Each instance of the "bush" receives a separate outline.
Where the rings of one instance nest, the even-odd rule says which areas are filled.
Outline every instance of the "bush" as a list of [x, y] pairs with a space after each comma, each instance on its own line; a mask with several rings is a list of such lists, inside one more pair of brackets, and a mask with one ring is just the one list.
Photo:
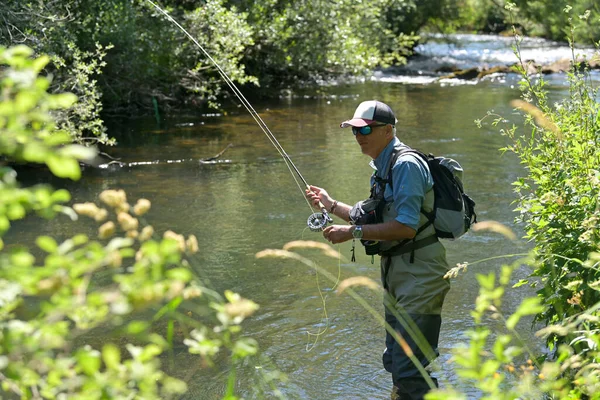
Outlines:
[[[574, 54], [572, 68], [568, 75], [570, 95], [555, 104], [550, 103], [544, 80], [527, 74], [528, 68], [520, 57], [520, 41], [518, 35], [515, 52], [519, 62], [518, 72], [521, 77], [522, 99], [512, 104], [524, 114], [526, 134], [521, 134], [515, 125], [500, 130], [512, 143], [504, 149], [518, 155], [528, 174], [515, 182], [519, 219], [526, 227], [526, 238], [534, 243], [534, 249], [529, 258], [504, 267], [497, 280], [494, 275], [478, 276], [481, 287], [474, 313], [476, 328], [468, 331], [469, 345], [454, 352], [459, 375], [473, 383], [487, 398], [502, 399], [533, 398], [600, 399], [599, 349], [600, 307], [600, 265], [598, 221], [599, 215], [598, 193], [600, 152], [598, 142], [600, 136], [599, 105], [596, 101], [597, 91], [591, 82], [586, 65]], [[505, 317], [502, 312], [502, 297], [508, 287], [512, 271], [523, 263], [533, 267], [531, 283], [537, 290], [537, 296], [525, 299], [512, 316]], [[536, 354], [520, 339], [515, 327], [518, 320], [527, 315], [547, 325], [536, 334], [545, 340], [550, 350], [549, 354]], [[427, 399], [467, 398], [459, 390], [448, 388], [431, 393]], [[492, 333], [483, 322], [483, 316], [501, 321], [505, 331]], [[505, 122], [503, 118], [497, 117], [495, 125]], [[516, 288], [528, 281], [515, 284]]]
[[[123, 191], [107, 190], [100, 194], [99, 203], [89, 202], [65, 206], [70, 200], [70, 192], [42, 185], [21, 188], [14, 170], [3, 166], [0, 171], [0, 382], [3, 395], [37, 399], [75, 398], [98, 399], [174, 399], [186, 391], [185, 383], [161, 371], [160, 358], [178, 339], [208, 364], [216, 353], [228, 350], [232, 359], [231, 377], [235, 377], [235, 366], [238, 361], [257, 352], [256, 341], [240, 336], [242, 321], [257, 309], [257, 304], [227, 291], [224, 298], [201, 285], [190, 270], [187, 256], [199, 250], [194, 235], [188, 237], [169, 231], [160, 236], [144, 221], [151, 204], [147, 199], [138, 199], [132, 207]], [[50, 60], [47, 56], [32, 58], [33, 51], [25, 46], [0, 49], [0, 156], [30, 163], [44, 163], [56, 176], [77, 180], [81, 173], [78, 161], [95, 156], [94, 148], [70, 144], [70, 136], [57, 128], [51, 112], [72, 107], [76, 100], [74, 94], [49, 94], [50, 79], [38, 75]], [[75, 220], [84, 218], [99, 224], [97, 238], [77, 234], [61, 242], [51, 236], [40, 236], [35, 240], [36, 250], [17, 245], [3, 249], [2, 237], [10, 230], [11, 222], [23, 218], [31, 211], [49, 219], [62, 212]], [[234, 385], [228, 385], [224, 398], [234, 399]], [[175, 338], [176, 328], [190, 335]], [[178, 311], [183, 307], [189, 308], [192, 312]], [[102, 345], [94, 337], [102, 336]]]

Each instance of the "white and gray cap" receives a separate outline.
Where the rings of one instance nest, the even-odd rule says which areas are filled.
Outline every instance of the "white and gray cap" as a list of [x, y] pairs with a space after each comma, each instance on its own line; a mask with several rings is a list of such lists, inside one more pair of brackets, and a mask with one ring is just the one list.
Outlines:
[[371, 100], [360, 103], [356, 109], [352, 119], [345, 121], [340, 124], [340, 127], [343, 128], [351, 126], [356, 127], [361, 127], [372, 124], [374, 122], [394, 125], [398, 122], [391, 108], [386, 104], [376, 100]]

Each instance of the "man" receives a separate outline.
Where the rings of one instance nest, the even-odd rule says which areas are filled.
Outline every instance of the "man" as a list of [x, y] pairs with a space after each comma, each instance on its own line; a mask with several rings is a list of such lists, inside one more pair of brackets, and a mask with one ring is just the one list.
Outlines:
[[[323, 236], [332, 243], [339, 243], [354, 239], [376, 242], [380, 245], [382, 283], [386, 292], [385, 313], [387, 323], [400, 337], [400, 344], [388, 330], [386, 334], [386, 347], [383, 357], [383, 363], [386, 370], [392, 374], [393, 386], [392, 399], [421, 399], [433, 386], [437, 386], [436, 380], [422, 374], [410, 357], [414, 353], [422, 366], [427, 366], [438, 354], [437, 350], [441, 321], [442, 304], [449, 287], [449, 282], [443, 278], [448, 269], [444, 248], [435, 235], [435, 230], [424, 213], [433, 211], [433, 180], [426, 163], [413, 153], [400, 154], [392, 166], [393, 151], [406, 147], [396, 136], [397, 119], [389, 106], [376, 100], [363, 102], [358, 106], [352, 119], [342, 122], [341, 128], [350, 127], [363, 154], [372, 158], [371, 165], [376, 171], [371, 179], [372, 197], [384, 198], [383, 221], [370, 224], [332, 225], [324, 228]], [[326, 190], [312, 185], [307, 192], [307, 197], [317, 209], [320, 202], [331, 213], [342, 219], [350, 222], [353, 207], [333, 199]]]

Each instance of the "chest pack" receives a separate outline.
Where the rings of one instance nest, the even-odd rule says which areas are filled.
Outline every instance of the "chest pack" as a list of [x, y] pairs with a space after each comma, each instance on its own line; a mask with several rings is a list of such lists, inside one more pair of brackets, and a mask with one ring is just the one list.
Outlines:
[[[408, 239], [388, 250], [380, 252], [380, 242], [364, 240], [361, 241], [365, 248], [367, 255], [396, 255], [410, 252], [414, 254], [414, 250], [433, 243], [439, 238], [456, 239], [465, 234], [476, 221], [475, 202], [464, 191], [462, 180], [463, 169], [458, 162], [450, 158], [442, 157], [436, 157], [431, 154], [426, 154], [406, 146], [394, 148], [384, 179], [375, 175], [371, 193], [369, 198], [356, 204], [350, 211], [350, 220], [357, 225], [379, 223], [383, 222], [383, 212], [387, 203], [384, 197], [386, 183], [393, 191], [392, 169], [400, 155], [409, 154], [415, 155], [417, 160], [427, 165], [433, 179], [434, 205], [431, 213], [421, 209], [421, 213], [427, 217], [427, 222], [419, 227], [414, 239]], [[420, 233], [432, 224], [435, 229], [435, 235], [417, 240]]]

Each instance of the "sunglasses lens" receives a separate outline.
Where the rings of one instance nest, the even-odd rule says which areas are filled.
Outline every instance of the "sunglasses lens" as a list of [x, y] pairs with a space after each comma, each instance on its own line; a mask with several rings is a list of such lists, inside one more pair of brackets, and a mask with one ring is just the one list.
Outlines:
[[365, 126], [360, 128], [354, 127], [352, 127], [352, 131], [354, 135], [357, 135], [359, 133], [363, 135], [367, 135], [371, 133], [372, 131], [372, 130], [371, 126]]

